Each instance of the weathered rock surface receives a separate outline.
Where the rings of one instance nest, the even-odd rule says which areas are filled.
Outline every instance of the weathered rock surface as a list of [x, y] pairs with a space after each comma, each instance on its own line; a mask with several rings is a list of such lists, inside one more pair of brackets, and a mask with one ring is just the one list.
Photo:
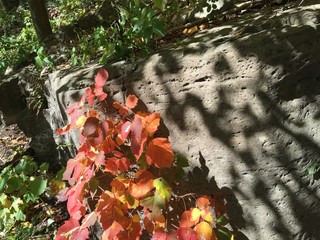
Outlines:
[[[187, 181], [191, 191], [211, 193], [219, 187], [227, 199], [228, 212], [232, 226], [240, 231], [241, 239], [284, 239], [320, 239], [320, 197], [319, 180], [305, 176], [306, 167], [320, 158], [320, 133], [319, 129], [320, 113], [320, 4], [312, 5], [270, 14], [244, 16], [242, 21], [229, 22], [222, 26], [198, 33], [194, 37], [186, 39], [179, 47], [164, 50], [132, 65], [120, 63], [105, 68], [111, 73], [108, 83], [108, 90], [114, 99], [122, 101], [125, 95], [135, 93], [150, 110], [160, 112], [170, 133], [170, 139], [175, 150], [188, 156], [191, 162]], [[64, 112], [68, 105], [79, 99], [84, 87], [90, 84], [99, 65], [93, 64], [86, 68], [52, 73], [47, 82], [49, 108], [45, 112], [47, 122], [55, 129], [67, 123], [67, 117]], [[58, 136], [54, 136], [57, 143], [67, 142], [76, 143], [76, 136], [75, 132], [64, 141]]]
[[16, 124], [24, 133], [28, 137], [33, 137], [29, 145], [34, 150], [36, 158], [41, 159], [50, 163], [52, 167], [58, 164], [59, 153], [58, 153], [56, 144], [53, 137], [53, 130], [44, 117], [42, 113], [39, 114], [28, 107], [28, 100], [33, 90], [29, 81], [32, 79], [32, 74], [26, 69], [6, 79], [0, 79], [0, 119], [1, 117], [0, 127], [7, 125]]

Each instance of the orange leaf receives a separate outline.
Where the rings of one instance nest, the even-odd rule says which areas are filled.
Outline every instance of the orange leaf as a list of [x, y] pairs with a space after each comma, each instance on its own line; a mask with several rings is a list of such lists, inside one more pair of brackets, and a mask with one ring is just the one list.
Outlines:
[[192, 208], [189, 210], [184, 212], [181, 217], [180, 226], [182, 228], [190, 228], [197, 224], [199, 221], [200, 220], [201, 212], [198, 208]]
[[147, 136], [152, 137], [157, 130], [160, 124], [160, 114], [158, 113], [154, 113], [147, 116], [145, 117], [144, 122], [144, 132], [145, 132]]
[[132, 109], [135, 108], [138, 102], [138, 98], [134, 95], [129, 95], [126, 100], [126, 105], [127, 107]]
[[196, 205], [199, 209], [203, 209], [209, 207], [207, 206], [212, 206], [212, 198], [209, 196], [208, 196], [204, 195], [206, 196], [201, 196], [201, 197], [197, 199], [196, 204]]
[[139, 176], [137, 180], [136, 179], [137, 183], [132, 183], [130, 187], [129, 188], [129, 192], [133, 197], [138, 199], [143, 197], [149, 192], [153, 189], [153, 174], [148, 171], [143, 171], [141, 172], [137, 172], [137, 173]]
[[196, 226], [196, 232], [199, 240], [200, 239], [207, 240], [211, 240], [214, 233], [212, 228], [207, 222], [203, 221]]
[[71, 124], [69, 124], [63, 128], [61, 128], [57, 129], [56, 133], [60, 135], [64, 135], [65, 134], [70, 130], [71, 126]]
[[154, 164], [156, 167], [161, 168], [171, 167], [174, 159], [174, 155], [169, 142], [167, 138], [155, 138], [150, 141], [150, 142], [146, 152], [146, 160], [149, 165], [150, 165]]
[[165, 228], [166, 224], [166, 220], [163, 214], [159, 215], [158, 217], [154, 219], [155, 225], [155, 230], [163, 228]]

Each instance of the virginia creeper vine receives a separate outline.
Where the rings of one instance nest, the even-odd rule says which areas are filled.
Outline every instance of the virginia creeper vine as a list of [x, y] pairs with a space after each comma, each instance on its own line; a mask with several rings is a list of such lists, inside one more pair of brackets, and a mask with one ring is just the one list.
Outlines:
[[[197, 239], [216, 240], [216, 230], [219, 223], [217, 219], [225, 214], [225, 207], [208, 196], [203, 196], [196, 199], [195, 207], [183, 212], [178, 226], [169, 225], [167, 217], [169, 203], [174, 198], [179, 198], [174, 194], [169, 182], [162, 173], [162, 169], [169, 169], [176, 165], [175, 156], [168, 139], [164, 137], [157, 137], [156, 133], [160, 124], [160, 114], [135, 111], [139, 99], [133, 95], [128, 96], [124, 106], [116, 101], [112, 103], [115, 114], [106, 114], [108, 94], [103, 91], [108, 75], [106, 70], [100, 69], [95, 78], [95, 84], [85, 91], [85, 96], [78, 102], [69, 107], [67, 112], [71, 119], [71, 123], [56, 132], [60, 134], [66, 134], [72, 127], [77, 129], [81, 132], [80, 144], [77, 155], [68, 161], [63, 177], [70, 185], [58, 193], [58, 201], [67, 201], [67, 207], [70, 218], [59, 228], [56, 236], [57, 240], [72, 239], [76, 240], [89, 239], [89, 228], [95, 224], [99, 224], [103, 231], [101, 239], [128, 240], [139, 239], [143, 234], [153, 239]], [[229, 234], [229, 238], [233, 238], [233, 234]]]

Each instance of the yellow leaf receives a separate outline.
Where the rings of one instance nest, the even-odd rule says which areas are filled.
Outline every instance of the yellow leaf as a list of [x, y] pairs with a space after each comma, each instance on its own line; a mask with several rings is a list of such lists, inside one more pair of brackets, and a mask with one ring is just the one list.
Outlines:
[[87, 117], [85, 116], [80, 116], [75, 123], [76, 127], [79, 128], [83, 127], [86, 121]]
[[56, 195], [58, 194], [60, 190], [64, 189], [66, 186], [65, 182], [57, 179], [52, 179], [51, 181], [50, 188], [52, 195]]
[[21, 226], [31, 228], [33, 226], [32, 223], [31, 223], [27, 221], [28, 222], [23, 222], [22, 221]]
[[192, 26], [194, 27], [184, 29], [183, 34], [187, 35], [191, 35], [197, 32], [198, 31], [198, 27], [196, 26]]
[[211, 224], [214, 224], [214, 220], [212, 214], [210, 210], [206, 208], [206, 209], [201, 210], [201, 217], [207, 222]]
[[207, 240], [211, 240], [212, 239], [212, 235], [214, 234], [212, 227], [206, 222], [203, 221], [199, 223], [196, 227], [196, 232], [199, 239]]

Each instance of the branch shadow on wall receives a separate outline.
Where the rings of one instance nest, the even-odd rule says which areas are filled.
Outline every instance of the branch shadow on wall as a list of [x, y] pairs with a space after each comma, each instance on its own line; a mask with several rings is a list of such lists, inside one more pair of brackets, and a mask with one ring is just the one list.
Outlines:
[[[229, 226], [235, 234], [235, 239], [240, 240], [247, 240], [248, 238], [239, 230], [245, 227], [247, 223], [243, 215], [243, 210], [239, 202], [232, 189], [225, 187], [219, 188], [219, 187], [214, 177], [209, 175], [210, 170], [207, 165], [206, 161], [201, 152], [199, 152], [199, 161], [200, 165], [193, 168], [187, 171], [187, 175], [183, 182], [181, 182], [176, 190], [176, 193], [181, 196], [185, 195], [189, 193], [194, 193], [198, 197], [205, 195], [207, 196], [211, 196], [218, 206], [225, 205], [230, 226]], [[185, 204], [189, 207], [194, 207], [195, 201], [194, 197], [189, 199], [189, 203], [184, 200], [184, 204]], [[179, 207], [183, 208], [184, 206]]]
[[[154, 71], [166, 94], [168, 107], [165, 111], [166, 117], [183, 131], [188, 131], [188, 125], [185, 117], [190, 108], [200, 116], [212, 138], [219, 142], [239, 160], [249, 170], [249, 174], [239, 171], [236, 161], [229, 167], [229, 174], [235, 184], [231, 189], [226, 189], [223, 193], [239, 196], [243, 199], [255, 198], [262, 205], [269, 210], [274, 222], [269, 227], [281, 239], [316, 239], [320, 234], [320, 210], [317, 204], [320, 200], [316, 188], [305, 175], [305, 167], [313, 161], [320, 158], [320, 147], [310, 134], [303, 132], [306, 122], [288, 118], [288, 114], [281, 104], [297, 99], [303, 99], [303, 102], [310, 103], [316, 102], [320, 92], [318, 66], [309, 62], [316, 62], [319, 43], [319, 32], [310, 26], [273, 28], [281, 25], [280, 20], [272, 19], [272, 23], [267, 33], [260, 35], [250, 32], [254, 36], [231, 42], [242, 58], [255, 57], [265, 65], [276, 67], [276, 71], [267, 75], [262, 69], [257, 77], [271, 88], [267, 92], [255, 89], [255, 99], [262, 108], [263, 116], [256, 113], [253, 105], [249, 102], [241, 109], [236, 109], [234, 104], [229, 101], [227, 86], [222, 84], [216, 90], [219, 96], [214, 112], [203, 105], [202, 96], [187, 91], [183, 101], [177, 99], [176, 94], [177, 89], [171, 89], [170, 84], [166, 80], [166, 73], [172, 73], [181, 74], [183, 66], [179, 62], [170, 52], [165, 52], [159, 63], [154, 67]], [[248, 126], [240, 130], [248, 147], [239, 149], [232, 141], [236, 133], [228, 126], [228, 116], [236, 111], [248, 120]], [[238, 225], [239, 229], [244, 228], [252, 228], [257, 230], [257, 240], [259, 236], [259, 227], [252, 219], [251, 214], [258, 214], [245, 212], [245, 221], [240, 217], [235, 217], [234, 225]], [[232, 71], [227, 58], [218, 60], [223, 64], [213, 64], [212, 72]], [[266, 140], [258, 149], [254, 149], [252, 139], [259, 134], [265, 136]], [[201, 55], [205, 49], [200, 43], [198, 50], [195, 46], [190, 50], [183, 50], [183, 54]], [[275, 168], [260, 170], [261, 163], [260, 157], [273, 163]], [[273, 77], [277, 71], [282, 71], [284, 78], [278, 79], [278, 83], [272, 85], [268, 78]], [[250, 192], [237, 184], [248, 180], [246, 175], [251, 175]], [[313, 113], [316, 121], [319, 115], [319, 110]], [[205, 167], [201, 164], [204, 175], [208, 177]], [[290, 215], [294, 222], [288, 222], [287, 214]], [[217, 46], [222, 42], [216, 43], [212, 41], [213, 46]], [[306, 43], [304, 34], [310, 37]], [[253, 30], [260, 32], [259, 28]], [[194, 169], [196, 176], [198, 170]]]

